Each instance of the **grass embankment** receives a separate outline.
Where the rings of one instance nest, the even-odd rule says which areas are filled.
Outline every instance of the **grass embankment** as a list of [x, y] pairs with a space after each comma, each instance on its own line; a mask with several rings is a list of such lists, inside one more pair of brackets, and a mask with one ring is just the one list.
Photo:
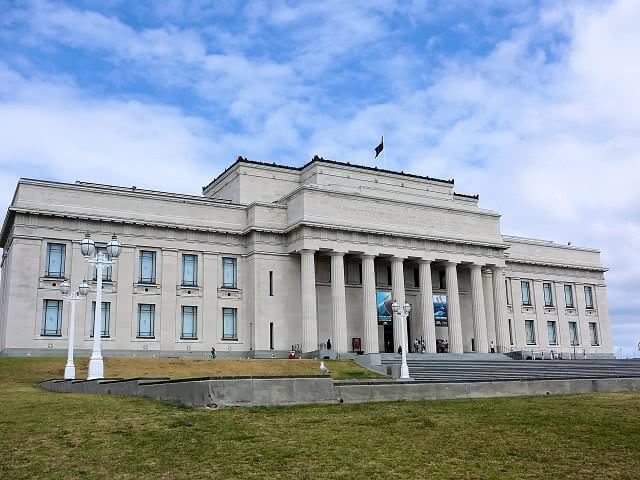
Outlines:
[[406, 478], [463, 479], [488, 478], [637, 479], [640, 475], [640, 394], [604, 394], [526, 398], [467, 400], [278, 408], [232, 409], [213, 411], [175, 407], [147, 399], [44, 392], [32, 385], [35, 381], [61, 375], [60, 359], [0, 359], [0, 479], [78, 479], [83, 478], [136, 479], [249, 479], [260, 478], [313, 479]]

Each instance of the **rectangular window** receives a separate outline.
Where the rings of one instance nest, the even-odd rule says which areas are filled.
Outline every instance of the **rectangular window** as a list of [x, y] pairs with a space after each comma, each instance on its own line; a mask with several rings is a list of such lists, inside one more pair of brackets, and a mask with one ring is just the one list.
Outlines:
[[586, 308], [589, 309], [593, 309], [594, 307], [593, 298], [592, 287], [590, 286], [585, 286], [584, 288], [585, 296]]
[[274, 350], [274, 323], [272, 322], [270, 322], [270, 331], [269, 329], [270, 335], [269, 333], [270, 337], [270, 350]]
[[[110, 302], [102, 302], [101, 315], [101, 338], [110, 337]], [[90, 337], [93, 337], [94, 333], [94, 324], [96, 304], [95, 300], [92, 304], [92, 315], [90, 321], [91, 326], [90, 331]]]
[[237, 259], [229, 257], [223, 257], [223, 287], [230, 288], [237, 288]]
[[533, 320], [525, 320], [526, 337], [526, 341], [528, 345], [536, 345], [535, 325]]
[[197, 339], [197, 306], [182, 306], [182, 324], [181, 339]]
[[273, 296], [274, 295], [273, 284], [273, 271], [269, 271], [269, 296]]
[[237, 308], [223, 308], [223, 340], [237, 340]]
[[413, 269], [414, 283], [414, 287], [418, 287], [420, 286], [419, 271], [419, 267], [418, 269], [417, 267]]
[[151, 304], [138, 304], [138, 327], [137, 338], [155, 338], [154, 330], [155, 318], [155, 305]]
[[596, 346], [600, 345], [599, 340], [597, 325], [595, 322], [589, 322], [590, 340], [592, 346]]
[[557, 329], [556, 322], [554, 321], [548, 321], [547, 324], [548, 337], [549, 345], [552, 346], [557, 345]]
[[521, 281], [521, 288], [522, 304], [525, 306], [531, 306], [530, 284], [530, 282], [528, 281]]
[[506, 299], [507, 305], [511, 306], [512, 304], [512, 299], [511, 282], [509, 278], [505, 278]]
[[156, 251], [140, 251], [140, 283], [154, 284], [156, 281]]
[[64, 277], [65, 267], [64, 269], [65, 259], [65, 244], [47, 243], [47, 252], [45, 276], [50, 277], [57, 277], [59, 278]]
[[564, 289], [565, 301], [566, 308], [574, 308], [573, 289], [571, 285], [564, 285]]
[[[102, 281], [112, 281], [112, 265], [103, 265], [102, 270]], [[91, 268], [92, 272], [92, 279], [97, 282], [97, 268], [94, 264]], [[96, 253], [102, 253], [106, 255], [107, 253], [106, 247], [96, 247]]]
[[41, 333], [42, 336], [61, 336], [62, 310], [63, 306], [61, 300], [44, 300], [43, 317], [43, 321]]
[[182, 286], [189, 286], [193, 287], [197, 286], [197, 282], [198, 258], [196, 255], [188, 254], [183, 254], [182, 259]]
[[553, 300], [552, 285], [551, 283], [544, 282], [543, 284], [544, 302], [546, 307], [550, 307], [554, 306]]
[[510, 345], [514, 345], [513, 333], [512, 324], [512, 319], [508, 319], [509, 337], [510, 341]]
[[578, 333], [577, 322], [575, 322], [571, 321], [570, 323], [569, 321], [569, 328], [570, 344], [571, 346], [575, 346], [579, 345], [579, 337]]

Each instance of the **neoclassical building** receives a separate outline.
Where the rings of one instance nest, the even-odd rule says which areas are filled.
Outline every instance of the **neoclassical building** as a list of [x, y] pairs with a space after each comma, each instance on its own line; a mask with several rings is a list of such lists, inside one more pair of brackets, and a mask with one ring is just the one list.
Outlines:
[[602, 356], [613, 354], [603, 267], [597, 250], [501, 234], [500, 214], [480, 208], [478, 196], [454, 192], [455, 182], [316, 158], [301, 167], [262, 163], [240, 158], [194, 196], [81, 182], [72, 184], [21, 178], [0, 234], [3, 251], [0, 290], [0, 353], [9, 355], [38, 354], [45, 351], [63, 353], [67, 346], [70, 309], [59, 293], [59, 283], [67, 278], [74, 287], [87, 278], [92, 290], [76, 311], [76, 350], [91, 350], [96, 274], [79, 250], [86, 231], [103, 248], [115, 232], [124, 247], [114, 266], [104, 271], [101, 313], [104, 354], [198, 355], [215, 348], [220, 353], [262, 356], [287, 352], [294, 344], [307, 354], [323, 348], [329, 339], [335, 352], [363, 351], [367, 354], [398, 351], [401, 328], [389, 309], [392, 299], [413, 306], [407, 322], [409, 345], [423, 339], [427, 353], [445, 350], [451, 353], [527, 351]]

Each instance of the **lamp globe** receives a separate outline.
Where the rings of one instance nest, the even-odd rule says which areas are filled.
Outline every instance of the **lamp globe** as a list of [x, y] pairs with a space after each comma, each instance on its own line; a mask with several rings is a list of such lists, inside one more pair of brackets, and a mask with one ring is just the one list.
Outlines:
[[63, 281], [59, 286], [60, 291], [63, 295], [67, 295], [70, 291], [71, 287], [70, 283], [67, 281]]
[[85, 278], [79, 286], [79, 291], [80, 295], [85, 296], [87, 295], [90, 289], [89, 284], [88, 284], [86, 279]]
[[108, 255], [112, 258], [116, 258], [120, 255], [122, 248], [120, 243], [117, 239], [117, 235], [113, 234], [112, 239], [107, 245], [106, 250]]
[[92, 256], [95, 250], [95, 242], [91, 238], [89, 233], [87, 232], [84, 239], [82, 240], [81, 245], [81, 252], [84, 257], [88, 257]]

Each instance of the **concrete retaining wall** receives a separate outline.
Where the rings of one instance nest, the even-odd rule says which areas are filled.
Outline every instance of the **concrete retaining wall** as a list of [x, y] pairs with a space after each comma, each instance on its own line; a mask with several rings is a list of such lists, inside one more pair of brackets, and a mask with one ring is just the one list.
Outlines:
[[46, 380], [39, 385], [46, 390], [68, 393], [89, 393], [142, 396], [173, 403], [199, 407], [266, 406], [277, 406], [309, 404], [357, 403], [377, 401], [424, 400], [518, 396], [527, 396], [600, 392], [640, 391], [640, 378], [583, 379], [454, 383], [432, 383], [381, 381], [334, 381], [327, 377], [311, 377], [307, 378], [274, 378], [194, 379], [171, 381], [164, 379], [109, 379], [85, 381]]

